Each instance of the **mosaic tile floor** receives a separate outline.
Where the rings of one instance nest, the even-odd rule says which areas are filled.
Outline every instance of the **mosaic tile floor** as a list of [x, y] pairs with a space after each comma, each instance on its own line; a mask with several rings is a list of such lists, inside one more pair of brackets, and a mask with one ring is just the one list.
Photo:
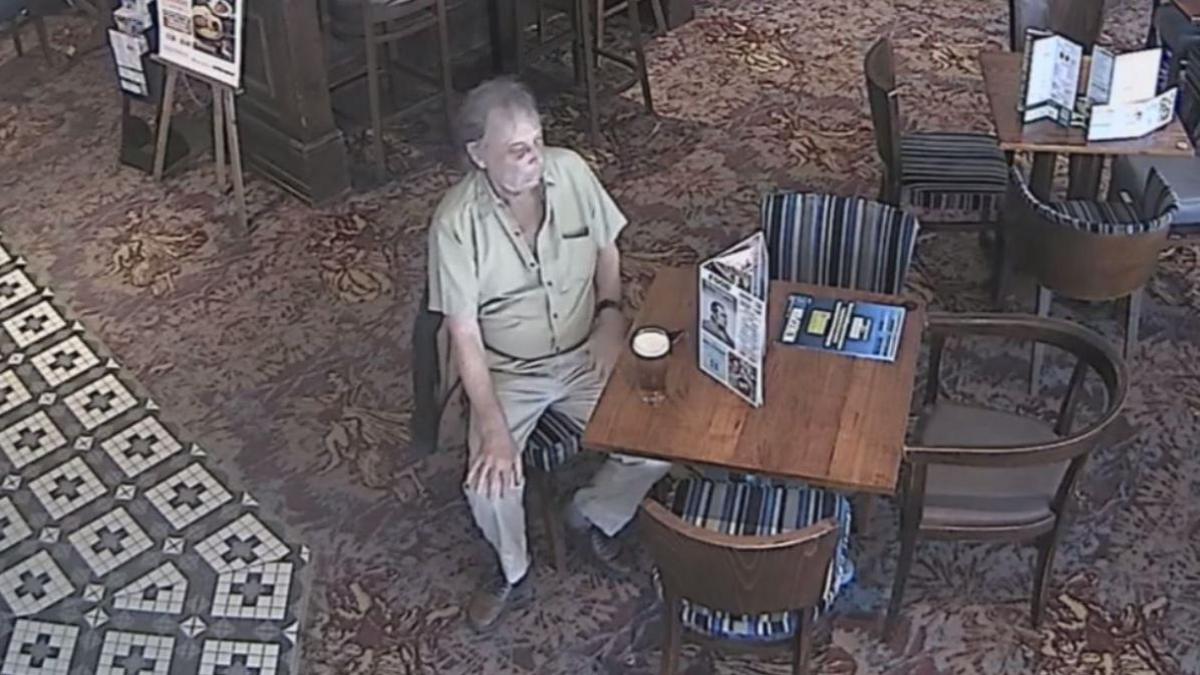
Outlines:
[[24, 262], [0, 246], [0, 450], [0, 582], [2, 675], [285, 675], [298, 672], [296, 642], [307, 589], [308, 548], [284, 542], [280, 525], [261, 512], [256, 500], [209, 465], [207, 452], [187, 443], [160, 418], [157, 406], [87, 332], [55, 305], [53, 291], [39, 287], [24, 269]]

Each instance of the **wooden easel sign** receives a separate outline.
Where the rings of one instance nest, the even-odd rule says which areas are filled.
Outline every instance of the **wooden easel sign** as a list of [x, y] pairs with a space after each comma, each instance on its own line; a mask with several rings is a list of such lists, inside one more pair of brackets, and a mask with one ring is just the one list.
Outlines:
[[243, 40], [244, 0], [158, 0], [159, 50], [156, 60], [164, 65], [167, 72], [161, 116], [158, 125], [154, 164], [154, 177], [161, 181], [165, 160], [166, 146], [178, 78], [182, 75], [207, 83], [212, 88], [214, 152], [219, 190], [224, 191], [226, 164], [225, 149], [228, 142], [230, 171], [232, 177], [240, 234], [249, 232], [236, 112], [235, 97], [239, 90]]

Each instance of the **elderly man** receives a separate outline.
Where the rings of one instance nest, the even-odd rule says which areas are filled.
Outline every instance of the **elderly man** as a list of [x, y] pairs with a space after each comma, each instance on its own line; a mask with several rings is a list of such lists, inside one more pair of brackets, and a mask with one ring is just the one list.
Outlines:
[[[467, 95], [460, 114], [460, 138], [473, 169], [445, 195], [434, 214], [429, 241], [430, 309], [445, 315], [451, 349], [469, 403], [468, 462], [464, 490], [477, 525], [498, 554], [502, 576], [486, 579], [474, 593], [466, 613], [477, 630], [494, 624], [530, 570], [523, 502], [522, 448], [541, 415], [552, 407], [584, 426], [590, 416], [623, 343], [626, 327], [621, 313], [618, 236], [627, 221], [584, 160], [571, 150], [544, 146], [539, 116], [532, 94], [515, 80], [499, 79], [483, 83]], [[618, 550], [612, 539], [632, 518], [645, 494], [670, 468], [665, 462], [615, 455], [609, 458], [588, 486], [576, 492], [564, 514], [572, 528], [588, 531], [593, 551], [602, 562], [615, 563]]]

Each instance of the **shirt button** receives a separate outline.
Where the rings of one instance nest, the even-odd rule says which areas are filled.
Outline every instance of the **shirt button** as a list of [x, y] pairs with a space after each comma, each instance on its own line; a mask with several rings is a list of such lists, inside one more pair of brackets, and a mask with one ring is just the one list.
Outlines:
[[559, 314], [557, 313], [553, 313], [552, 316], [552, 318], [557, 319], [559, 316]]
[[547, 287], [553, 287], [553, 285], [554, 285], [552, 280], [548, 280], [546, 283], [547, 285]]

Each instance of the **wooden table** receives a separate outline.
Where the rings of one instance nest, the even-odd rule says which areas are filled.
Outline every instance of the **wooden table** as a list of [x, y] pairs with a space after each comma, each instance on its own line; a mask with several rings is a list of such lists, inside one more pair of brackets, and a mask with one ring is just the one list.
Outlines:
[[1183, 14], [1189, 18], [1194, 23], [1200, 23], [1200, 0], [1173, 0], [1173, 4], [1177, 6]]
[[1053, 162], [1055, 153], [1071, 154], [1079, 169], [1073, 164], [1071, 198], [1093, 198], [1098, 185], [1103, 157], [1110, 155], [1163, 155], [1192, 156], [1194, 152], [1186, 132], [1177, 117], [1166, 127], [1144, 137], [1135, 139], [1097, 142], [1087, 142], [1085, 129], [1063, 127], [1048, 120], [1023, 125], [1017, 108], [1021, 93], [1020, 80], [1023, 54], [1008, 52], [985, 52], [980, 55], [985, 86], [1000, 146], [1004, 151], [1025, 151], [1036, 153], [1030, 188], [1042, 199], [1048, 198], [1053, 177]]
[[913, 302], [907, 316], [897, 361], [885, 363], [777, 344], [788, 294], [800, 292], [847, 299], [901, 302], [895, 297], [801, 284], [773, 282], [770, 288], [763, 408], [755, 409], [697, 368], [697, 270], [690, 268], [661, 268], [649, 291], [635, 326], [652, 324], [686, 332], [669, 357], [666, 401], [654, 407], [641, 401], [635, 382], [635, 356], [624, 351], [586, 429], [582, 442], [587, 448], [663, 458], [674, 462], [706, 464], [744, 471], [802, 479], [816, 485], [858, 492], [892, 494], [896, 488], [925, 316], [924, 306]]

